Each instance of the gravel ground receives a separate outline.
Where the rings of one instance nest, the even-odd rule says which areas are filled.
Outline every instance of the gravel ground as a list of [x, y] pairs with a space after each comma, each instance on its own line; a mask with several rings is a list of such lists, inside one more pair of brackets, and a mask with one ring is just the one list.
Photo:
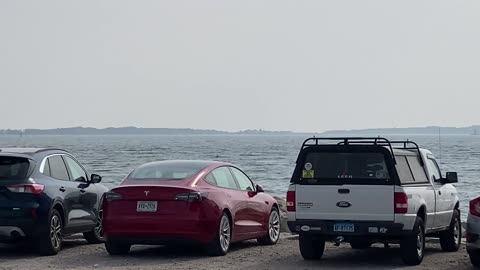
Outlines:
[[[382, 245], [377, 245], [370, 249], [364, 250], [352, 250], [347, 243], [339, 247], [328, 245], [324, 257], [321, 261], [304, 261], [301, 257], [298, 250], [298, 240], [282, 238], [276, 246], [260, 246], [254, 241], [248, 241], [234, 245], [229, 253], [223, 257], [209, 257], [200, 250], [189, 248], [171, 248], [142, 246], [134, 247], [129, 255], [118, 257], [109, 256], [102, 245], [88, 245], [83, 239], [72, 239], [66, 240], [64, 248], [59, 255], [50, 257], [39, 257], [26, 246], [16, 245], [0, 245], [0, 269], [93, 269], [97, 268], [106, 269], [247, 269], [372, 269], [390, 269], [405, 268], [399, 256], [399, 247], [394, 245], [386, 250]], [[437, 243], [431, 242], [427, 246], [426, 256], [422, 265], [417, 267], [409, 267], [409, 269], [472, 269], [464, 245], [458, 253], [443, 253]]]

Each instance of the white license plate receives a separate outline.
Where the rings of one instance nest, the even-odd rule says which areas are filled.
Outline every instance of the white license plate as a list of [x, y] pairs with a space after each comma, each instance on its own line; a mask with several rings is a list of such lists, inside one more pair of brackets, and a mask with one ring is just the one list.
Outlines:
[[339, 224], [334, 224], [334, 232], [349, 232], [351, 233], [355, 231], [354, 226], [353, 224], [345, 223], [337, 223]]
[[137, 212], [156, 212], [157, 210], [157, 201], [138, 201], [137, 204]]

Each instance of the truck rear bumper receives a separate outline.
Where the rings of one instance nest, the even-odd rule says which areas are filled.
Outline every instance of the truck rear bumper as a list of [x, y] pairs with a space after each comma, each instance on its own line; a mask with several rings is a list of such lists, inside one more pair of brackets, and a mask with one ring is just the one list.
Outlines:
[[[314, 220], [297, 220], [288, 222], [289, 229], [293, 232], [312, 235], [326, 238], [327, 239], [333, 239], [339, 236], [343, 236], [347, 242], [349, 238], [381, 239], [390, 238], [392, 239], [404, 237], [410, 233], [410, 231], [404, 230], [404, 225], [402, 224], [391, 222], [356, 221], [336, 221]], [[351, 224], [353, 227], [353, 231], [346, 232], [344, 231], [338, 231], [334, 230], [335, 224]]]

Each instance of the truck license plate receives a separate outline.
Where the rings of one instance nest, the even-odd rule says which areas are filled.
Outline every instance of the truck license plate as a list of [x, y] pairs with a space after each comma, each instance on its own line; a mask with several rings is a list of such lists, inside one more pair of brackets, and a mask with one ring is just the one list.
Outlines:
[[347, 223], [336, 223], [338, 224], [334, 224], [334, 232], [347, 232], [351, 233], [355, 231], [354, 226], [353, 224]]
[[137, 204], [137, 212], [156, 212], [157, 210], [157, 201], [138, 201]]

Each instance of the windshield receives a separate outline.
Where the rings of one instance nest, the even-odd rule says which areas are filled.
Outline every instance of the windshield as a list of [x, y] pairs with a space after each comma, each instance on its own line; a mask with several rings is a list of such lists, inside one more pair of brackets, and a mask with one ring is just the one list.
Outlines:
[[131, 180], [152, 179], [175, 180], [179, 180], [191, 177], [192, 176], [204, 168], [205, 166], [204, 164], [192, 163], [152, 163], [143, 165], [136, 169], [129, 175], [128, 179]]
[[25, 179], [28, 175], [29, 167], [30, 163], [29, 163], [28, 159], [16, 157], [12, 157], [0, 156], [0, 180], [21, 180]]
[[384, 154], [380, 153], [355, 153], [323, 152], [309, 152], [306, 156], [302, 169], [301, 177], [304, 182], [314, 184], [326, 184], [345, 183], [360, 184], [366, 181], [370, 183], [381, 182], [388, 182], [390, 175], [385, 160]]

